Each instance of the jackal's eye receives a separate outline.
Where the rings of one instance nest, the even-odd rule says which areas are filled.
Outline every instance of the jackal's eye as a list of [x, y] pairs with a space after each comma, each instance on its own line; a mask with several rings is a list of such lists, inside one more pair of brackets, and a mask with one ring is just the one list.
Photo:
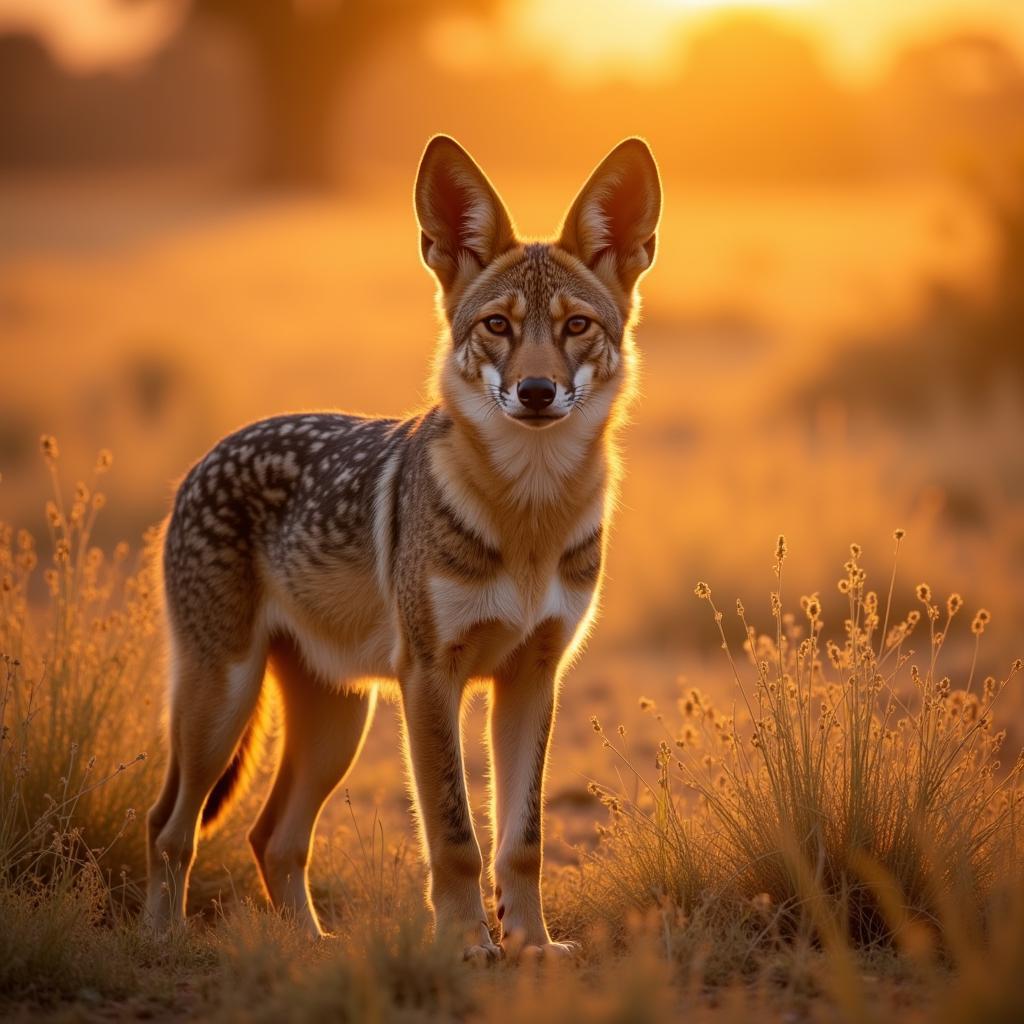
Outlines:
[[591, 323], [589, 318], [582, 316], [573, 316], [566, 321], [565, 328], [566, 332], [570, 335], [580, 335], [586, 331]]
[[506, 317], [498, 315], [493, 315], [485, 318], [483, 322], [488, 331], [495, 335], [504, 336], [511, 334], [511, 325]]

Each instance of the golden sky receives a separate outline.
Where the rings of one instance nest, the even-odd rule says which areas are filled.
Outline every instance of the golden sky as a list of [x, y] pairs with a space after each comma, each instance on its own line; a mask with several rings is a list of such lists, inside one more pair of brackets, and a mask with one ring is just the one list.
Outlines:
[[[730, 0], [523, 0], [509, 5], [496, 27], [443, 17], [427, 36], [435, 50], [471, 70], [474, 60], [494, 60], [496, 35], [500, 36], [501, 53], [526, 59], [540, 53], [569, 78], [586, 79], [611, 74], [645, 77], [664, 75], [671, 54], [678, 52], [678, 40], [713, 13], [737, 9], [771, 10], [800, 21], [821, 37], [839, 72], [855, 77], [870, 76], [898, 45], [951, 28], [979, 27], [1000, 32], [1024, 50], [1024, 0], [747, 0], [738, 4]], [[69, 65], [85, 68], [128, 63], [144, 56], [172, 32], [185, 7], [185, 0], [154, 0], [125, 4], [117, 0], [0, 0], [0, 25], [29, 27], [43, 32], [53, 50]]]
[[515, 34], [528, 46], [545, 50], [554, 61], [569, 74], [584, 77], [614, 69], [628, 74], [661, 75], [680, 38], [713, 14], [739, 10], [774, 12], [805, 25], [822, 39], [839, 72], [855, 77], [871, 76], [896, 48], [906, 42], [960, 27], [982, 27], [1013, 38], [1019, 48], [1024, 48], [1024, 0], [741, 0], [597, 0], [526, 0], [508, 15], [515, 23]]

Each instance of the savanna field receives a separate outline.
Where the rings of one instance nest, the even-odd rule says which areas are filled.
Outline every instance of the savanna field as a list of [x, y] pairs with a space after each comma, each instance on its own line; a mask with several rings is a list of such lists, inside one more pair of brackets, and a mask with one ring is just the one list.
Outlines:
[[[200, 841], [184, 929], [157, 936], [144, 927], [145, 818], [163, 778], [166, 656], [155, 552], [177, 480], [222, 435], [262, 415], [326, 408], [399, 416], [424, 406], [438, 330], [432, 282], [421, 264], [409, 192], [420, 147], [431, 130], [455, 130], [488, 170], [524, 235], [550, 235], [586, 173], [615, 140], [577, 128], [558, 151], [558, 120], [514, 128], [523, 145], [506, 148], [460, 90], [466, 74], [484, 91], [498, 86], [466, 58], [413, 100], [404, 89], [409, 40], [358, 67], [343, 123], [367, 148], [332, 188], [246, 184], [201, 162], [22, 164], [0, 155], [0, 1017], [18, 1020], [670, 1021], [1024, 1021], [1024, 444], [1024, 164], [993, 114], [999, 149], [943, 135], [936, 164], [887, 174], [688, 174], [670, 148], [681, 127], [609, 113], [614, 128], [645, 133], [662, 162], [665, 204], [655, 268], [641, 283], [640, 389], [620, 441], [624, 468], [596, 628], [563, 682], [547, 777], [543, 892], [552, 936], [581, 942], [575, 960], [466, 965], [458, 948], [432, 936], [403, 766], [397, 706], [382, 701], [359, 762], [325, 807], [316, 834], [310, 883], [329, 938], [315, 944], [268, 907], [245, 836], [270, 786], [281, 736], [276, 699], [258, 773], [222, 825]], [[485, 861], [489, 847], [485, 687], [472, 692], [462, 720], [470, 793]], [[583, 110], [603, 87], [572, 80], [552, 102]], [[375, 121], [376, 104], [396, 103], [392, 138]], [[423, 50], [471, 38], [450, 25]], [[127, 92], [131, 76], [102, 87]]]

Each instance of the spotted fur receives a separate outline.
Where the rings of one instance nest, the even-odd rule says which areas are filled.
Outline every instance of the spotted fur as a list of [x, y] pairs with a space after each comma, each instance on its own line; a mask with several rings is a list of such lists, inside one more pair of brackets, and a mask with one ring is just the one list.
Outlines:
[[[468, 956], [495, 956], [480, 888], [482, 864], [466, 793], [460, 734], [461, 700], [470, 679], [491, 679], [490, 732], [496, 848], [492, 867], [502, 939], [564, 953], [547, 935], [540, 895], [544, 771], [562, 669], [582, 641], [594, 614], [617, 470], [612, 439], [630, 392], [635, 359], [631, 334], [636, 278], [651, 264], [660, 200], [657, 172], [647, 147], [635, 138], [620, 145], [598, 167], [571, 208], [557, 242], [521, 243], [494, 188], [467, 154], [450, 139], [438, 136], [426, 148], [414, 193], [424, 262], [437, 276], [447, 330], [436, 364], [434, 404], [420, 416], [396, 421], [322, 412], [281, 416], [252, 424], [224, 439], [187, 474], [178, 491], [164, 540], [163, 569], [172, 663], [168, 771], [163, 793], [150, 813], [150, 914], [157, 925], [182, 918], [199, 822], [212, 827], [251, 758], [265, 671], [269, 665], [283, 693], [285, 732], [282, 763], [250, 838], [269, 896], [318, 934], [306, 877], [311, 838], [321, 806], [357, 757], [380, 683], [391, 681], [404, 711], [406, 746], [437, 927], [464, 934]], [[530, 404], [523, 380], [546, 381], [548, 405]]]

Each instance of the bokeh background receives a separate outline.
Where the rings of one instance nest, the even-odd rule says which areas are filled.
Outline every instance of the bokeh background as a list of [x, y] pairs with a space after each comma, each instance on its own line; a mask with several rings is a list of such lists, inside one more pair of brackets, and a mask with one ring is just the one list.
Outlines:
[[[88, 471], [99, 447], [115, 451], [99, 541], [135, 540], [165, 514], [175, 481], [219, 436], [250, 419], [287, 410], [332, 407], [398, 416], [421, 406], [437, 334], [432, 281], [420, 264], [410, 190], [422, 145], [437, 130], [457, 136], [488, 170], [525, 235], [549, 235], [592, 166], [625, 134], [645, 135], [661, 164], [666, 195], [657, 266], [644, 282], [642, 393], [624, 440], [627, 467], [598, 630], [568, 684], [556, 739], [552, 795], [585, 806], [585, 777], [599, 773], [588, 715], [632, 723], [641, 694], [670, 704], [682, 680], [731, 699], [713, 624], [692, 589], [703, 578], [728, 610], [739, 596], [765, 626], [776, 534], [788, 536], [787, 597], [821, 591], [833, 627], [842, 617], [835, 584], [850, 541], [859, 541], [880, 592], [887, 590], [894, 526], [907, 528], [896, 591], [902, 616], [920, 579], [992, 611], [980, 671], [1000, 672], [1022, 648], [1024, 546], [1024, 5], [1014, 0], [772, 0], [739, 7], [723, 0], [75, 0], [0, 0], [0, 517], [45, 535], [40, 433], [58, 435], [67, 482]], [[403, 805], [393, 774], [357, 769], [352, 785], [367, 803]], [[948, 646], [952, 669], [969, 663], [973, 648], [966, 623]], [[397, 738], [386, 713], [370, 742], [383, 764]]]

